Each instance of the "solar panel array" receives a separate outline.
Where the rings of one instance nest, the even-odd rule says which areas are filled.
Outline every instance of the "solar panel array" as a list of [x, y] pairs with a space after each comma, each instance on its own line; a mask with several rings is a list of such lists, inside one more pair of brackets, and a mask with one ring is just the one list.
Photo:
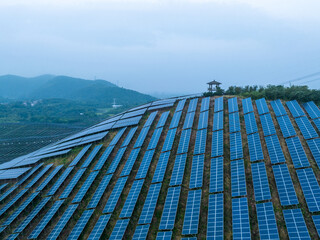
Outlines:
[[248, 205], [247, 198], [236, 198], [232, 199], [232, 221], [233, 239], [251, 239], [251, 234], [250, 230], [249, 217]]
[[126, 218], [131, 217], [132, 213], [138, 199], [144, 181], [143, 179], [141, 180], [136, 180], [134, 181], [132, 186], [128, 195], [125, 203], [120, 214], [120, 218]]
[[269, 111], [266, 100], [264, 99], [266, 98], [262, 98], [255, 101], [257, 107], [258, 113], [259, 115], [263, 115], [264, 114], [269, 113]]
[[257, 213], [258, 223], [259, 229], [260, 239], [280, 239], [279, 237], [277, 225], [276, 221], [273, 207], [272, 202], [267, 202], [263, 203], [260, 203], [256, 205], [257, 209]]
[[312, 101], [308, 102], [303, 105], [305, 110], [306, 110], [309, 115], [311, 119], [315, 119], [320, 118], [320, 110], [318, 106]]
[[215, 157], [222, 156], [223, 154], [223, 130], [219, 131], [212, 132], [212, 140], [211, 153], [211, 157]]
[[252, 112], [253, 112], [253, 107], [251, 98], [249, 97], [250, 98], [242, 99], [242, 101], [243, 113], [246, 114]]
[[223, 113], [224, 115], [223, 111], [218, 112], [214, 113], [213, 120], [213, 131], [220, 130], [224, 129], [223, 128], [223, 120], [224, 118]]
[[288, 115], [282, 115], [284, 116], [277, 117], [278, 122], [282, 133], [284, 138], [286, 138], [291, 137], [296, 135], [296, 132], [292, 124]]
[[235, 160], [237, 161], [233, 161], [229, 164], [231, 164], [231, 193], [232, 197], [234, 197], [243, 196], [247, 194], [246, 185], [245, 174], [244, 161], [242, 160]]
[[197, 234], [198, 232], [199, 219], [200, 215], [201, 198], [201, 194], [202, 190], [198, 190], [188, 191], [188, 196], [183, 226], [182, 230], [182, 234], [184, 235]]
[[191, 170], [189, 187], [190, 189], [203, 187], [202, 186], [203, 180], [204, 162], [204, 155], [194, 155], [192, 161], [192, 165]]
[[195, 143], [194, 148], [194, 155], [199, 154], [203, 154], [205, 153], [206, 143], [207, 133], [207, 129], [202, 129], [197, 131]]
[[310, 166], [309, 162], [302, 145], [298, 137], [292, 137], [294, 138], [290, 138], [286, 139], [286, 141], [288, 148], [293, 164], [295, 168], [307, 167]]
[[264, 162], [260, 162], [252, 164], [251, 163], [252, 174], [252, 178], [254, 190], [255, 200], [257, 201], [270, 200], [271, 198], [270, 188], [269, 186], [267, 174], [265, 164]]
[[207, 239], [220, 239], [222, 240], [224, 237], [224, 220], [223, 215], [224, 209], [223, 198], [223, 194], [215, 194], [213, 195], [209, 195], [208, 213], [207, 230]]
[[300, 117], [305, 115], [302, 109], [296, 100], [292, 100], [294, 101], [290, 101], [286, 102], [286, 104], [288, 107], [290, 111], [294, 118]]
[[288, 233], [290, 239], [310, 239], [310, 238], [304, 219], [302, 213], [300, 209], [286, 209], [288, 210], [283, 210], [284, 218], [285, 220]]
[[110, 219], [111, 215], [112, 214], [108, 214], [104, 215], [101, 215], [98, 220], [93, 229], [88, 238], [88, 240], [90, 239], [91, 240], [96, 239], [100, 239], [100, 238]]
[[264, 157], [261, 144], [259, 133], [255, 133], [247, 136], [249, 152], [250, 157], [250, 161], [253, 162], [261, 160], [265, 159], [264, 158]]

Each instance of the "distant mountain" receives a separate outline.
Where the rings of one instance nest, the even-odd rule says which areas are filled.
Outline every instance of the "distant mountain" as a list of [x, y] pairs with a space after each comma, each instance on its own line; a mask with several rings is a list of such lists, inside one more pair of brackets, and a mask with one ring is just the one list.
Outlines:
[[3, 76], [0, 76], [0, 97], [17, 100], [27, 100], [50, 99], [64, 99], [89, 103], [93, 103], [97, 106], [102, 106], [111, 105], [115, 97], [117, 103], [126, 106], [132, 106], [155, 100], [154, 97], [131, 90], [123, 88], [120, 88], [114, 84], [104, 80], [87, 80], [79, 78], [74, 78], [66, 76], [43, 75], [32, 78], [28, 78], [12, 75], [7, 75]]

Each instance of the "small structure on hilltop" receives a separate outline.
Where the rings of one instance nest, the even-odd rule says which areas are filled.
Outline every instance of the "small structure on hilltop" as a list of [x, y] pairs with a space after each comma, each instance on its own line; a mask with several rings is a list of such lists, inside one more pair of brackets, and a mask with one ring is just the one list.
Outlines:
[[214, 90], [215, 92], [221, 83], [215, 80], [212, 81], [207, 83], [209, 85], [208, 90], [210, 93], [213, 93]]
[[122, 105], [118, 105], [116, 104], [116, 100], [115, 97], [112, 105], [112, 108], [117, 108], [122, 107]]

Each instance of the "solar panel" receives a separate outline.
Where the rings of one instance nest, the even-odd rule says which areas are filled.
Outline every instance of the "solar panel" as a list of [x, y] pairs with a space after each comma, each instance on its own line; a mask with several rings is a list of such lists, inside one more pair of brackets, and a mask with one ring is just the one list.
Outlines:
[[7, 198], [10, 194], [11, 196], [11, 193], [15, 191], [15, 190], [19, 187], [15, 185], [10, 188], [4, 193], [0, 196], [0, 202]]
[[288, 210], [283, 210], [284, 218], [285, 220], [288, 233], [290, 239], [310, 239], [310, 238], [302, 213], [300, 209], [286, 209]]
[[320, 215], [313, 215], [312, 218], [317, 231], [318, 235], [320, 235]]
[[154, 154], [154, 150], [149, 150], [151, 151], [146, 151], [141, 163], [137, 174], [135, 178], [135, 179], [146, 178], [147, 173], [149, 169], [151, 162], [152, 159]]
[[277, 117], [277, 118], [280, 128], [284, 138], [288, 138], [289, 137], [294, 136], [296, 135], [296, 131], [295, 131], [293, 126], [288, 115], [283, 115], [285, 116]]
[[77, 203], [81, 202], [87, 192], [96, 178], [99, 172], [98, 171], [94, 171], [93, 173], [92, 171], [85, 181], [78, 192], [74, 198], [73, 197], [72, 203]]
[[257, 108], [259, 116], [260, 115], [262, 115], [266, 113], [269, 113], [269, 111], [265, 98], [260, 98], [262, 99], [259, 99], [255, 101], [256, 103]]
[[295, 120], [304, 138], [307, 139], [315, 138], [319, 137], [319, 136], [306, 116], [302, 116], [304, 117], [296, 118]]
[[207, 239], [218, 239], [223, 240], [224, 234], [224, 211], [223, 194], [216, 194], [212, 195], [209, 195], [208, 217], [207, 224]]
[[146, 224], [151, 223], [154, 212], [159, 195], [161, 187], [162, 184], [160, 183], [156, 184], [154, 184], [150, 185], [150, 186], [144, 205], [141, 213], [140, 216], [138, 224]]
[[259, 134], [260, 133], [253, 133], [255, 134], [247, 135], [249, 152], [250, 157], [250, 161], [252, 162], [265, 159], [263, 153], [260, 139]]
[[169, 103], [165, 104], [154, 106], [148, 108], [149, 111], [158, 109], [162, 109], [172, 107], [174, 106], [174, 103]]
[[174, 165], [172, 173], [170, 180], [170, 182], [169, 186], [181, 185], [183, 180], [183, 177], [185, 169], [187, 154], [182, 154], [176, 156]]
[[204, 164], [204, 155], [195, 155], [197, 156], [193, 156], [192, 165], [191, 170], [189, 187], [190, 189], [202, 187], [203, 178]]
[[240, 125], [240, 123], [239, 112], [235, 112], [230, 114], [229, 115], [229, 131], [230, 133], [237, 132], [241, 130]]
[[16, 182], [15, 186], [19, 186], [21, 185], [28, 179], [38, 170], [40, 169], [43, 164], [44, 163], [40, 163], [31, 170], [17, 183]]
[[99, 159], [94, 168], [93, 171], [97, 171], [102, 169], [106, 161], [110, 155], [113, 150], [115, 146], [116, 145], [111, 145], [113, 146], [108, 146], [105, 150], [104, 152]]
[[251, 237], [249, 219], [248, 205], [247, 198], [243, 197], [244, 198], [236, 198], [232, 199], [232, 223], [233, 235], [233, 239], [242, 239], [240, 240], [247, 239], [251, 239]]
[[149, 229], [150, 225], [149, 224], [147, 225], [139, 225], [137, 226], [134, 234], [132, 240], [145, 240], [147, 236]]
[[176, 134], [177, 128], [173, 128], [175, 129], [170, 129], [167, 133], [165, 140], [163, 145], [162, 152], [171, 151], [173, 144]]
[[51, 232], [47, 238], [49, 240], [57, 239], [62, 231], [65, 227], [69, 221], [70, 219], [73, 215], [78, 206], [78, 204], [72, 204], [74, 205], [69, 205], [65, 212], [64, 212], [62, 216]]
[[254, 111], [253, 108], [251, 97], [244, 99], [242, 99], [243, 113], [246, 114], [250, 112], [253, 112]]
[[317, 106], [313, 101], [309, 101], [311, 102], [308, 102], [303, 105], [305, 109], [309, 115], [311, 119], [315, 119], [320, 118], [320, 110], [318, 106], [317, 108]]
[[200, 213], [201, 200], [201, 196], [202, 190], [200, 189], [198, 190], [189, 191], [188, 194], [186, 209], [185, 213], [183, 226], [182, 233], [183, 235], [196, 234], [198, 233], [198, 229]]
[[294, 138], [290, 138], [286, 139], [287, 147], [288, 145], [289, 152], [295, 168], [307, 167], [310, 166], [309, 162], [302, 145], [298, 137], [292, 137]]
[[222, 156], [223, 154], [223, 132], [222, 130], [220, 131], [212, 132], [212, 142], [211, 153], [211, 157], [215, 157]]
[[231, 189], [232, 197], [234, 197], [243, 196], [247, 194], [246, 187], [245, 169], [244, 166], [244, 160], [241, 159], [241, 160], [232, 161], [231, 164]]
[[281, 204], [283, 206], [295, 205], [299, 203], [296, 195], [289, 171], [286, 164], [282, 164], [280, 165], [275, 165], [272, 167], [273, 169], [275, 179], [278, 192]]
[[115, 172], [125, 152], [127, 148], [125, 147], [119, 149], [116, 155], [109, 166], [106, 174], [110, 174]]
[[169, 158], [171, 152], [163, 152], [165, 153], [161, 153], [157, 164], [155, 172], [153, 176], [152, 183], [161, 182], [163, 181]]
[[134, 148], [142, 147], [143, 144], [150, 128], [151, 127], [145, 127], [147, 128], [143, 128], [140, 133], [135, 143]]
[[100, 150], [102, 146], [102, 144], [101, 144], [99, 145], [98, 145], [94, 148], [90, 154], [81, 166], [81, 168], [85, 168], [89, 167], [89, 166], [97, 154]]
[[68, 167], [61, 175], [59, 178], [54, 184], [46, 195], [49, 196], [51, 196], [55, 194], [56, 192], [64, 182], [66, 178], [70, 175], [71, 171], [75, 168], [73, 167]]
[[224, 129], [223, 128], [224, 114], [221, 110], [221, 112], [214, 113], [213, 120], [213, 131], [220, 130]]
[[181, 188], [180, 186], [178, 187], [172, 187], [168, 189], [168, 191], [165, 202], [164, 208], [163, 210], [159, 228], [161, 230], [172, 230], [174, 226], [179, 199], [180, 197]]
[[85, 210], [82, 214], [80, 218], [77, 222], [73, 229], [68, 237], [68, 239], [72, 240], [79, 239], [80, 236], [86, 226], [92, 215], [94, 211], [94, 209], [90, 209], [92, 210]]
[[186, 99], [182, 99], [184, 100], [180, 100], [176, 108], [175, 112], [177, 112], [182, 111], [185, 105]]
[[108, 215], [101, 215], [98, 220], [90, 234], [88, 238], [88, 240], [100, 239], [103, 232], [106, 227], [107, 223], [108, 223], [111, 216], [111, 214], [106, 214]]
[[9, 184], [7, 183], [3, 183], [5, 184], [1, 184], [0, 187], [0, 192]]
[[228, 99], [228, 112], [230, 113], [239, 111], [238, 107], [237, 98], [238, 97], [236, 97]]
[[276, 100], [270, 102], [270, 103], [277, 118], [278, 117], [284, 115], [288, 114], [287, 113], [280, 100], [278, 99]]
[[113, 128], [113, 129], [126, 127], [139, 124], [140, 120], [141, 120], [142, 116], [138, 116], [136, 117], [129, 118], [127, 119], [119, 120], [114, 124], [112, 128]]
[[314, 119], [313, 121], [316, 126], [319, 132], [320, 130], [320, 119]]
[[209, 111], [204, 111], [206, 112], [201, 112], [199, 116], [198, 126], [198, 130], [201, 129], [207, 128], [208, 126], [208, 121]]
[[132, 149], [130, 154], [121, 173], [120, 176], [123, 177], [121, 176], [126, 176], [130, 174], [134, 164], [137, 158], [139, 153], [140, 153], [141, 148], [135, 148], [137, 149]]
[[81, 168], [83, 169], [79, 169], [78, 172], [77, 172], [69, 183], [67, 187], [65, 188], [63, 192], [60, 196], [59, 198], [62, 199], [67, 198], [70, 194], [74, 188], [75, 186], [79, 181], [82, 176], [86, 170], [85, 168]]
[[271, 199], [271, 195], [268, 180], [265, 164], [264, 162], [258, 162], [260, 163], [255, 163], [251, 164], [252, 175], [252, 179], [254, 190], [255, 199], [258, 203], [258, 201], [269, 200]]
[[128, 178], [129, 177], [122, 177], [124, 178], [119, 178], [116, 183], [110, 196], [104, 208], [103, 213], [111, 213], [113, 212], [116, 205], [124, 187], [126, 182]]
[[29, 189], [30, 188], [40, 180], [47, 172], [53, 165], [54, 164], [49, 164], [45, 166], [40, 172], [41, 173], [39, 173], [29, 182], [25, 188], [25, 189]]
[[113, 175], [105, 175], [103, 179], [101, 181], [93, 196], [90, 201], [87, 207], [88, 209], [92, 208], [96, 208], [99, 203], [99, 202], [107, 187], [108, 186], [111, 179]]
[[276, 134], [276, 131], [270, 114], [269, 113], [267, 114], [261, 115], [260, 118], [263, 131], [264, 135], [264, 136], [268, 136], [271, 135]]
[[40, 185], [36, 190], [37, 191], [42, 191], [51, 181], [59, 172], [62, 169], [63, 165], [60, 165], [56, 167], [50, 174]]
[[296, 100], [294, 100], [286, 102], [286, 104], [294, 118], [300, 117], [305, 115], [302, 109]]
[[266, 202], [264, 203], [256, 204], [257, 212], [258, 223], [259, 229], [260, 239], [264, 240], [265, 239], [280, 239], [279, 236], [273, 207], [272, 202]]
[[122, 144], [121, 147], [125, 147], [129, 145], [138, 127], [135, 127], [131, 128], [128, 134]]
[[196, 134], [196, 138], [194, 146], [194, 155], [200, 154], [204, 154], [205, 153], [206, 143], [207, 133], [207, 129], [201, 129], [203, 130], [198, 130]]
[[208, 111], [209, 110], [210, 98], [211, 97], [205, 97], [207, 98], [202, 98], [200, 112]]
[[243, 158], [243, 149], [242, 144], [241, 133], [240, 132], [236, 132], [229, 135], [230, 137], [230, 158], [231, 160], [235, 160], [238, 159]]
[[172, 231], [169, 231], [165, 232], [158, 232], [157, 235], [156, 240], [167, 240], [171, 239], [172, 235]]
[[134, 181], [132, 186], [128, 195], [125, 203], [123, 207], [119, 217], [122, 218], [126, 218], [131, 217], [135, 206], [138, 199], [139, 195], [141, 191], [142, 186], [144, 182], [144, 179], [140, 180], [136, 180]]
[[183, 130], [187, 129], [192, 128], [195, 114], [195, 112], [190, 112], [192, 113], [187, 113], [185, 119], [183, 127]]
[[180, 139], [177, 151], [177, 154], [186, 153], [188, 152], [189, 145], [190, 141], [191, 133], [192, 129], [186, 129], [188, 130], [183, 130], [181, 133]]
[[155, 149], [157, 147], [161, 134], [163, 130], [162, 126], [161, 128], [159, 128], [155, 129], [152, 136], [148, 146], [147, 150]]
[[77, 165], [77, 164], [82, 158], [86, 153], [91, 146], [93, 144], [88, 144], [90, 145], [85, 146], [78, 154], [70, 164], [69, 166], [73, 166]]
[[120, 129], [109, 144], [109, 146], [116, 145], [124, 133], [126, 129], [127, 128], [124, 128]]
[[179, 112], [175, 112], [172, 119], [170, 124], [169, 129], [176, 128], [177, 128], [180, 122], [181, 117], [182, 113], [181, 111]]
[[129, 222], [129, 219], [121, 219], [119, 220], [118, 220], [113, 230], [109, 239], [110, 240], [122, 239], [126, 229]]
[[121, 119], [125, 119], [137, 116], [142, 115], [146, 112], [147, 108], [143, 108], [143, 109], [136, 110], [134, 111], [128, 112], [122, 115]]
[[31, 169], [31, 167], [25, 167], [23, 168], [16, 168], [10, 169], [0, 170], [0, 180], [4, 180], [15, 179], [19, 178], [21, 176]]
[[312, 169], [311, 168], [307, 168], [305, 169], [300, 169], [296, 171], [298, 176], [299, 181], [304, 194], [304, 195], [308, 208], [310, 212], [316, 212], [320, 211], [320, 188], [314, 173]]
[[215, 113], [223, 110], [223, 97], [218, 97], [220, 98], [215, 98], [214, 107], [214, 111]]
[[19, 235], [19, 233], [14, 234], [8, 236], [10, 237], [6, 238], [6, 240], [13, 240], [17, 239], [17, 238]]
[[158, 112], [159, 111], [154, 111], [156, 112], [152, 112], [149, 116], [147, 120], [144, 125], [144, 129], [146, 127], [150, 127], [152, 124]]
[[266, 144], [270, 159], [272, 164], [281, 163], [285, 162], [285, 158], [283, 154], [279, 140], [277, 136], [278, 135], [270, 135], [272, 136], [265, 137]]
[[165, 127], [164, 126], [170, 113], [170, 111], [167, 111], [163, 113], [162, 114], [160, 118], [156, 127], [157, 128]]
[[223, 176], [224, 178], [223, 171], [223, 157], [219, 157], [217, 158], [213, 158], [211, 159], [210, 174], [210, 179], [209, 192], [211, 193], [222, 192], [223, 190], [223, 180], [224, 182]]
[[198, 98], [193, 98], [195, 99], [190, 100], [188, 110], [187, 112], [190, 113], [191, 112], [195, 112], [197, 107]]
[[308, 145], [315, 160], [318, 166], [319, 169], [320, 163], [320, 140], [319, 138], [317, 139], [307, 140]]
[[63, 204], [64, 200], [60, 200], [56, 201], [46, 214], [44, 216], [32, 232], [28, 237], [28, 239], [33, 239], [38, 238], [41, 233], [43, 230], [45, 228], [55, 215], [61, 206]]
[[250, 113], [249, 113], [245, 115], [244, 116], [246, 131], [247, 134], [251, 134], [257, 132], [258, 130], [255, 117], [253, 112], [252, 112]]

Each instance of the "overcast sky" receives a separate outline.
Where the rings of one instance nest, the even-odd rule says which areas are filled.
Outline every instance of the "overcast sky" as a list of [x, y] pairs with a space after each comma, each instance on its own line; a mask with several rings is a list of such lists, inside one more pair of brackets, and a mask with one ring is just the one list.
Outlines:
[[[0, 75], [15, 74], [29, 77], [44, 74], [66, 75], [91, 79], [98, 78], [110, 81], [124, 87], [148, 93], [163, 92], [171, 94], [194, 93], [203, 92], [206, 88], [206, 82], [215, 79], [223, 83], [223, 88], [233, 85], [260, 84], [258, 85], [277, 84], [302, 76], [320, 71], [320, 0], [201, 0], [128, 0], [12, 0], [8, 1], [0, 0]], [[310, 81], [309, 86], [313, 88], [320, 88], [320, 81]]]

